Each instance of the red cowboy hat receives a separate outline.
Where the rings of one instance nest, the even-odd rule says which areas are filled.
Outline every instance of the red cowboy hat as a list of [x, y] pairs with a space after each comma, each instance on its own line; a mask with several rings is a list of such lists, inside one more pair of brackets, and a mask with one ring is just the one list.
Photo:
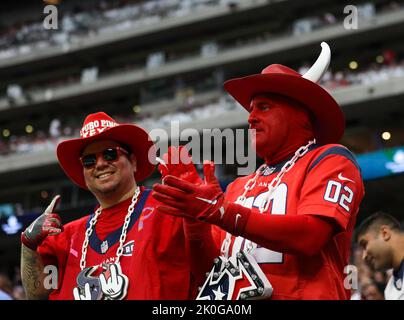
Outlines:
[[314, 116], [315, 124], [315, 134], [317, 142], [323, 144], [339, 142], [343, 134], [345, 125], [345, 119], [340, 107], [331, 95], [324, 89], [316, 83], [322, 76], [328, 67], [330, 60], [330, 49], [324, 41], [321, 45], [322, 51], [316, 62], [304, 76], [295, 71], [285, 66], [278, 64], [272, 64], [267, 67], [259, 74], [229, 80], [224, 83], [225, 90], [231, 95], [249, 112], [251, 101], [255, 95], [269, 93], [274, 93], [289, 97], [302, 103]]
[[149, 153], [155, 154], [156, 152], [154, 144], [145, 130], [133, 124], [120, 124], [103, 112], [98, 112], [87, 116], [80, 131], [80, 138], [63, 141], [57, 147], [57, 158], [63, 170], [70, 179], [79, 186], [84, 189], [88, 189], [84, 180], [83, 169], [80, 159], [81, 154], [84, 148], [89, 144], [95, 141], [104, 140], [112, 140], [122, 144], [130, 148], [130, 149], [136, 157], [137, 163], [137, 170], [134, 174], [136, 181], [141, 181], [147, 178], [154, 170], [154, 165], [150, 162], [148, 157]]

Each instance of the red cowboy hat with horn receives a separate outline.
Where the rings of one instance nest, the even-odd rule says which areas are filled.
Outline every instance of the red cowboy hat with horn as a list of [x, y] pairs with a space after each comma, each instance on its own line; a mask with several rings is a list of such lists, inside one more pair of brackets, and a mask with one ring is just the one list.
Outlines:
[[80, 131], [80, 138], [63, 141], [57, 147], [57, 158], [63, 170], [70, 179], [79, 186], [84, 189], [88, 189], [85, 182], [83, 172], [83, 167], [80, 161], [81, 154], [84, 148], [89, 144], [95, 141], [104, 140], [112, 140], [125, 146], [130, 148], [131, 152], [135, 155], [137, 162], [137, 169], [134, 175], [136, 181], [141, 181], [147, 178], [154, 170], [155, 166], [149, 160], [149, 153], [153, 158], [156, 153], [155, 146], [147, 132], [140, 127], [132, 124], [119, 124], [112, 118], [103, 112], [98, 112], [87, 116]]
[[331, 52], [327, 43], [323, 42], [321, 44], [322, 49], [321, 53], [316, 61], [313, 65], [303, 76], [297, 72], [285, 66], [278, 64], [272, 64], [267, 67], [259, 74], [229, 80], [224, 83], [225, 90], [231, 95], [249, 112], [251, 101], [255, 95], [269, 93], [279, 94], [296, 100], [303, 104], [314, 116], [315, 135], [317, 142], [322, 144], [338, 142], [343, 135], [345, 124], [345, 120], [342, 111], [338, 104], [330, 94], [317, 83], [325, 73], [329, 65], [331, 56]]

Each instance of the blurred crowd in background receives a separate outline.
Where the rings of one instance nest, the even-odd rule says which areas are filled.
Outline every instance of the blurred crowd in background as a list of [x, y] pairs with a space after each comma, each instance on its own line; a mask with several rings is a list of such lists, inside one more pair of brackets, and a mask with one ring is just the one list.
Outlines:
[[[135, 106], [131, 112], [112, 114], [120, 123], [135, 123], [149, 131], [155, 128], [170, 128], [171, 121], [178, 121], [182, 124], [188, 123], [222, 115], [229, 111], [239, 108], [236, 102], [227, 95], [223, 94], [219, 97], [213, 99], [206, 104], [196, 103], [195, 96], [200, 93], [190, 85], [185, 84], [184, 88], [178, 89], [177, 84], [173, 83], [173, 89], [168, 91], [173, 92], [173, 99], [180, 101], [175, 110], [161, 112], [157, 115], [147, 111], [147, 106]], [[48, 150], [54, 151], [60, 141], [73, 136], [78, 136], [81, 124], [84, 119], [71, 118], [67, 119], [61, 119], [55, 118], [50, 122], [48, 131], [32, 129], [31, 133], [20, 135], [10, 134], [0, 139], [0, 155], [17, 154], [32, 152], [40, 152]], [[404, 59], [399, 59], [393, 50], [387, 50], [375, 58], [375, 62], [367, 67], [357, 71], [354, 61], [349, 69], [333, 72], [328, 70], [321, 83], [324, 87], [330, 90], [355, 85], [368, 85], [380, 82], [404, 77]], [[307, 71], [309, 66], [305, 64], [298, 69], [299, 73], [303, 74]]]
[[[36, 50], [42, 50], [54, 46], [74, 44], [86, 37], [118, 32], [158, 23], [164, 19], [172, 17], [183, 17], [203, 9], [220, 5], [227, 5], [235, 8], [241, 0], [149, 0], [145, 1], [131, 0], [125, 0], [107, 1], [103, 0], [88, 8], [77, 5], [71, 10], [60, 15], [60, 30], [51, 33], [44, 29], [42, 21], [21, 21], [0, 31], [0, 59], [6, 59], [17, 55], [30, 53]], [[319, 28], [339, 22], [343, 16], [337, 16], [329, 12], [319, 16], [313, 16], [296, 19], [286, 32], [297, 35], [309, 32]], [[371, 20], [377, 13], [396, 10], [403, 5], [398, 1], [391, 1], [377, 6], [371, 2], [358, 5], [360, 16]], [[265, 40], [260, 37], [259, 39], [250, 39], [246, 41]], [[240, 40], [238, 44], [246, 43]], [[271, 33], [265, 35], [272, 37]]]
[[36, 50], [42, 50], [55, 45], [66, 45], [74, 43], [83, 38], [100, 34], [112, 33], [148, 25], [154, 24], [164, 18], [185, 16], [195, 11], [208, 6], [217, 5], [222, 2], [231, 2], [227, 0], [152, 0], [145, 1], [129, 0], [117, 0], [115, 1], [99, 1], [89, 9], [77, 5], [69, 12], [64, 12], [60, 17], [60, 23], [61, 27], [59, 32], [51, 33], [43, 27], [43, 21], [20, 21], [14, 25], [1, 31], [0, 38], [0, 59], [6, 59], [19, 54], [25, 54], [30, 53]]
[[[190, 0], [186, 1], [172, 0], [150, 0], [139, 3], [131, 1], [117, 1], [115, 6], [108, 2], [101, 1], [96, 9], [84, 10], [78, 7], [71, 13], [64, 12], [61, 19], [61, 29], [50, 31], [43, 28], [42, 21], [34, 23], [20, 23], [16, 26], [0, 30], [0, 59], [6, 59], [30, 53], [36, 50], [46, 49], [50, 46], [64, 46], [73, 42], [78, 33], [83, 39], [95, 34], [109, 31], [113, 34], [123, 28], [133, 29], [142, 23], [153, 23], [167, 17], [174, 16], [184, 16], [194, 11], [225, 2], [229, 4], [237, 5], [237, 0]], [[80, 73], [69, 74], [57, 79], [53, 78], [22, 86], [15, 84], [6, 90], [23, 91], [27, 99], [36, 92], [56, 89], [74, 84], [89, 83], [118, 74], [159, 67], [165, 64], [195, 57], [212, 57], [223, 51], [232, 50], [238, 47], [259, 44], [292, 35], [297, 37], [328, 25], [340, 23], [344, 16], [335, 17], [332, 13], [326, 13], [319, 17], [309, 17], [298, 19], [292, 23], [284, 30], [264, 31], [259, 34], [240, 36], [226, 39], [206, 41], [199, 46], [184, 48], [180, 51], [154, 52], [145, 57], [134, 57], [117, 66], [110, 67], [104, 65], [90, 66]], [[379, 66], [369, 66], [368, 74], [362, 67], [364, 73], [350, 78], [344, 77], [345, 71], [334, 72], [325, 79], [331, 89], [345, 84], [366, 83], [372, 83], [380, 80], [380, 76], [386, 74], [403, 74], [403, 67], [398, 65], [387, 70], [380, 70]], [[370, 20], [376, 16], [376, 4], [366, 3], [357, 7], [361, 17]], [[377, 12], [392, 11], [401, 8], [402, 4], [392, 1], [388, 5], [384, 4], [381, 8], [377, 8]], [[122, 22], [114, 27], [108, 26], [111, 21]]]

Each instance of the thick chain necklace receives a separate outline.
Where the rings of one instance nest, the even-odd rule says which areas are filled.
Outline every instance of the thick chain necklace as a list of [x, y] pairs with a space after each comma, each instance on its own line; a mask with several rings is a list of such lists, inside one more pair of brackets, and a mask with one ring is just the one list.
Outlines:
[[[310, 146], [315, 143], [315, 138], [314, 140], [309, 141], [306, 145], [302, 146], [297, 150], [292, 158], [284, 164], [277, 176], [272, 180], [268, 186], [268, 193], [265, 198], [260, 205], [259, 209], [261, 213], [262, 213], [268, 210], [271, 197], [273, 193], [279, 185], [284, 174], [291, 170], [291, 168], [295, 165], [296, 161], [308, 152]], [[247, 192], [255, 187], [258, 177], [264, 172], [271, 168], [266, 164], [262, 164], [257, 170], [253, 178], [249, 179], [245, 185], [243, 194], [237, 198], [236, 203], [243, 205], [246, 200], [246, 196]]]
[[[280, 171], [276, 177], [272, 180], [268, 186], [268, 192], [263, 200], [259, 206], [260, 213], [266, 212], [268, 210], [272, 195], [281, 182], [282, 177], [294, 166], [297, 160], [305, 155], [308, 151], [310, 146], [316, 143], [315, 138], [305, 145], [300, 147], [295, 153], [293, 157], [283, 165]], [[260, 175], [267, 170], [272, 172], [270, 167], [265, 163], [256, 170], [255, 176], [248, 180], [244, 187], [244, 191], [242, 195], [238, 197], [235, 203], [242, 205], [244, 205], [246, 200], [247, 200], [246, 196], [247, 192], [255, 187], [257, 180]], [[226, 237], [222, 244], [221, 248], [221, 252], [223, 256], [227, 257], [229, 253], [229, 250], [231, 242], [231, 235], [227, 233]], [[248, 252], [252, 252], [256, 244], [248, 240], [247, 239], [246, 244]]]
[[[131, 216], [133, 212], [139, 196], [141, 188], [137, 187], [134, 194], [130, 205], [127, 212], [122, 229], [122, 231], [119, 242], [120, 242], [119, 246], [116, 253], [116, 258], [115, 263], [119, 263], [120, 258], [123, 253], [123, 247], [126, 237], [127, 231], [130, 221]], [[97, 222], [98, 218], [102, 211], [101, 208], [98, 208], [95, 213], [93, 218], [91, 219], [88, 227], [85, 233], [85, 239], [83, 243], [82, 249], [82, 253], [80, 263], [80, 267], [82, 271], [85, 267], [86, 263], [86, 258], [87, 250], [89, 242], [89, 239], [92, 233]]]

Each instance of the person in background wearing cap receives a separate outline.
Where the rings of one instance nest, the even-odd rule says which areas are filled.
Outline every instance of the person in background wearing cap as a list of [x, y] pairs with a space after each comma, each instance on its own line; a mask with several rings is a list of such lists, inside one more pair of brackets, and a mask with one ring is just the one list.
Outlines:
[[[99, 205], [93, 213], [63, 226], [60, 218], [54, 211], [61, 196], [56, 196], [44, 213], [38, 218], [21, 234], [22, 248], [21, 266], [23, 284], [29, 299], [114, 300], [121, 299], [187, 299], [192, 286], [184, 238], [183, 219], [155, 213], [157, 201], [150, 196], [150, 191], [136, 184], [146, 178], [154, 171], [154, 166], [149, 160], [149, 155], [155, 158], [155, 148], [148, 134], [141, 128], [135, 125], [117, 123], [104, 112], [87, 115], [80, 133], [80, 138], [63, 141], [57, 146], [57, 158], [66, 175], [78, 186], [91, 192], [97, 198]], [[51, 269], [43, 269], [49, 266], [57, 266], [57, 283], [50, 281]]]
[[[164, 184], [153, 185], [153, 196], [164, 204], [158, 206], [157, 213], [184, 217], [184, 220], [200, 221], [200, 241], [190, 253], [199, 263], [192, 266], [198, 270], [201, 287], [197, 299], [212, 299], [221, 300], [258, 298], [285, 299], [349, 299], [350, 288], [344, 288], [344, 268], [349, 262], [351, 239], [360, 203], [364, 195], [364, 188], [359, 167], [352, 153], [344, 146], [337, 144], [344, 132], [344, 119], [342, 111], [331, 95], [316, 83], [322, 76], [329, 65], [331, 53], [328, 45], [323, 42], [321, 54], [313, 66], [303, 76], [288, 67], [277, 64], [270, 65], [259, 74], [225, 81], [224, 87], [249, 113], [248, 121], [253, 134], [252, 140], [257, 154], [266, 161], [253, 175], [238, 178], [227, 187], [226, 195], [223, 193], [214, 174], [214, 165], [211, 161], [204, 164], [204, 180], [194, 184], [170, 175], [164, 178]], [[210, 271], [204, 283], [202, 275]]]

